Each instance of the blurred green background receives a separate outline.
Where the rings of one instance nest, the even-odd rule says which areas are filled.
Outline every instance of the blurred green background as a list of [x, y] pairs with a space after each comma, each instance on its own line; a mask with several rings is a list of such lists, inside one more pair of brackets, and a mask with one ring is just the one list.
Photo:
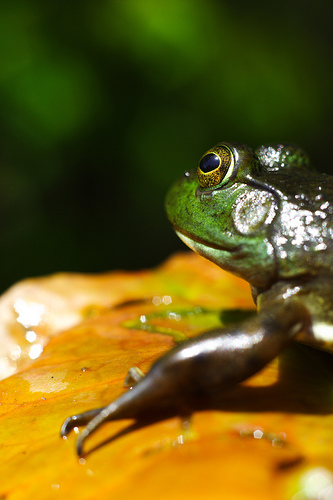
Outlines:
[[311, 155], [320, 170], [331, 169], [329, 150], [332, 134], [332, 6], [327, 2], [282, 1], [274, 2], [227, 0], [108, 0], [57, 2], [2, 0], [0, 6], [0, 173], [1, 259], [0, 290], [21, 278], [61, 271], [99, 272], [119, 268], [131, 269], [155, 266], [176, 249], [185, 248], [173, 233], [164, 215], [163, 200], [168, 186], [187, 169], [194, 168], [203, 152], [220, 140], [232, 140], [256, 146], [268, 141], [286, 141], [301, 144]]

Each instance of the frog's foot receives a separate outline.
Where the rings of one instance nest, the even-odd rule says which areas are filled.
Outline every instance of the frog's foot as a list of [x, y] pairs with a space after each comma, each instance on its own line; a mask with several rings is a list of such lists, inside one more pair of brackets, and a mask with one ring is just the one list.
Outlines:
[[106, 407], [104, 407], [92, 410], [80, 414], [69, 416], [63, 423], [60, 432], [61, 437], [66, 438], [73, 428], [80, 426], [86, 425], [97, 415]]
[[[146, 416], [150, 419], [149, 410], [154, 414], [154, 409], [152, 405], [154, 401], [160, 401], [162, 396], [160, 384], [156, 383], [155, 377], [142, 377], [136, 385], [113, 402], [107, 406], [68, 417], [64, 422], [61, 428], [61, 436], [66, 437], [73, 428], [78, 426], [85, 425], [77, 440], [77, 452], [80, 457], [83, 453], [83, 444], [86, 438], [101, 426], [104, 422], [112, 420], [138, 418]], [[157, 407], [164, 406], [157, 404]]]
[[279, 354], [293, 339], [300, 330], [308, 326], [309, 315], [305, 306], [296, 299], [290, 299], [281, 303], [272, 304], [256, 316], [250, 318], [246, 321], [228, 328], [213, 330], [175, 347], [155, 363], [145, 377], [140, 379], [135, 386], [106, 407], [70, 417], [62, 425], [62, 435], [66, 435], [74, 426], [87, 424], [79, 436], [77, 442], [77, 453], [82, 456], [84, 440], [106, 421], [121, 419], [150, 419], [156, 414], [165, 416], [171, 414], [186, 415], [202, 401], [206, 401], [218, 396], [225, 390], [253, 375]]
[[[97, 409], [92, 410], [79, 414], [70, 416], [66, 419], [62, 425], [60, 433], [62, 437], [66, 437], [71, 431], [74, 427], [82, 426], [87, 424], [96, 416], [106, 408], [102, 407]], [[139, 381], [145, 377], [145, 374], [137, 367], [131, 367], [128, 371], [125, 377], [124, 382], [124, 387], [131, 388], [139, 382]]]

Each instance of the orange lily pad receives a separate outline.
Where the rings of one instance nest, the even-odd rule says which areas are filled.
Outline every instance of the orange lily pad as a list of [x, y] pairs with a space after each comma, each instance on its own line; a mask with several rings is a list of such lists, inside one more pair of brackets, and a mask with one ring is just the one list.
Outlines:
[[127, 498], [144, 499], [218, 498], [239, 499], [285, 499], [332, 498], [333, 485], [333, 425], [332, 416], [333, 371], [331, 355], [300, 345], [295, 344], [258, 374], [232, 390], [214, 407], [196, 413], [186, 422], [177, 417], [148, 424], [122, 420], [105, 424], [87, 442], [88, 455], [78, 460], [75, 450], [76, 428], [64, 441], [58, 433], [66, 416], [108, 404], [125, 391], [123, 383], [127, 370], [134, 365], [145, 373], [154, 361], [178, 342], [221, 324], [220, 310], [254, 309], [248, 285], [192, 253], [184, 253], [173, 257], [157, 269], [133, 273], [117, 272], [94, 276], [64, 274], [23, 281], [4, 294], [0, 300], [1, 371], [5, 377], [0, 383], [0, 459], [1, 466], [0, 499], [54, 498], [91, 499]]

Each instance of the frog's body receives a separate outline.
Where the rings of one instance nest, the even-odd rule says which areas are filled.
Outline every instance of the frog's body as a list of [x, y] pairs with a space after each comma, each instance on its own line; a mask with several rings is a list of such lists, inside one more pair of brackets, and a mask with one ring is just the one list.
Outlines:
[[[250, 283], [260, 311], [266, 302], [279, 301], [292, 296], [299, 296], [310, 310], [312, 321], [312, 332], [305, 334], [304, 339], [313, 344], [333, 349], [333, 177], [323, 174], [319, 174], [310, 167], [308, 159], [301, 150], [292, 146], [262, 146], [255, 155], [247, 146], [235, 144], [225, 144], [231, 151], [235, 159], [234, 176], [223, 186], [203, 188], [198, 183], [196, 172], [187, 173], [185, 178], [177, 182], [169, 192], [167, 203], [169, 217], [181, 239], [194, 250], [223, 268], [245, 279]], [[214, 153], [218, 145], [205, 155]]]
[[188, 413], [198, 400], [213, 397], [255, 373], [276, 356], [295, 338], [330, 351], [333, 343], [333, 177], [317, 173], [310, 167], [308, 158], [302, 150], [290, 145], [275, 145], [263, 146], [254, 153], [248, 146], [231, 143], [219, 143], [202, 157], [197, 171], [187, 172], [169, 191], [166, 202], [168, 216], [180, 238], [192, 249], [227, 270], [245, 279], [250, 283], [258, 308], [257, 316], [231, 328], [223, 328], [208, 332], [174, 348], [154, 364], [148, 374], [131, 390], [105, 408], [67, 418], [62, 429], [62, 435], [66, 435], [74, 425], [89, 423], [79, 437], [78, 450], [81, 454], [84, 439], [106, 420], [124, 418], [143, 418], [157, 409], [163, 412], [172, 409], [181, 413]]

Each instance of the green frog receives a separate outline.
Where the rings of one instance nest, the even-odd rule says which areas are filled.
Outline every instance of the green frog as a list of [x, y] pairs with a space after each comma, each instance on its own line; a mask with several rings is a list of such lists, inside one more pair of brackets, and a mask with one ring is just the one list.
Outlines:
[[166, 210], [169, 219], [179, 237], [192, 249], [224, 269], [248, 281], [258, 310], [257, 314], [240, 323], [206, 332], [175, 347], [155, 362], [146, 376], [142, 377], [135, 386], [106, 407], [66, 418], [60, 433], [65, 437], [74, 426], [86, 425], [77, 440], [77, 451], [81, 456], [85, 439], [105, 421], [126, 418], [145, 419], [158, 410], [162, 415], [171, 412], [185, 416], [202, 401], [210, 400], [259, 371], [295, 339], [329, 351], [333, 343], [333, 177], [316, 172], [302, 149], [290, 144], [272, 144], [259, 147], [256, 151], [243, 144], [223, 142], [218, 144], [203, 155], [196, 170], [185, 172], [184, 176], [170, 188], [166, 200]]

